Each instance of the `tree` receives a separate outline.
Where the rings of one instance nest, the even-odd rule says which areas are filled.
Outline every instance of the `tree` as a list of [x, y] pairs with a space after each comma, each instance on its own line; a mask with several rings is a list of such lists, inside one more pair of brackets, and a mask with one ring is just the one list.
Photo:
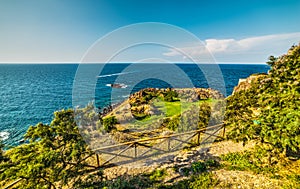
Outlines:
[[238, 141], [242, 141], [246, 142], [253, 139], [257, 141], [261, 147], [279, 157], [286, 157], [288, 151], [299, 152], [300, 146], [300, 60], [300, 46], [293, 46], [288, 52], [287, 54], [277, 58], [271, 56], [269, 61], [267, 62], [271, 67], [268, 75], [258, 77], [251, 82], [251, 87], [244, 91], [240, 91], [228, 98], [226, 116], [226, 120], [225, 122], [230, 131], [229, 131], [227, 136]]
[[84, 159], [94, 154], [91, 150], [89, 150], [85, 142], [79, 133], [78, 128], [74, 120], [74, 114], [73, 110], [63, 110], [54, 113], [54, 118], [49, 126], [41, 123], [40, 123], [35, 126], [31, 126], [25, 135], [25, 139], [29, 141], [29, 143], [18, 146], [8, 150], [4, 155], [10, 160], [1, 164], [1, 170], [5, 170], [0, 175], [1, 180], [5, 180], [7, 182], [13, 181], [17, 179], [21, 179], [18, 185], [22, 188], [61, 188], [64, 186], [73, 187], [81, 183], [84, 174], [90, 171], [97, 171], [97, 167], [89, 166]]

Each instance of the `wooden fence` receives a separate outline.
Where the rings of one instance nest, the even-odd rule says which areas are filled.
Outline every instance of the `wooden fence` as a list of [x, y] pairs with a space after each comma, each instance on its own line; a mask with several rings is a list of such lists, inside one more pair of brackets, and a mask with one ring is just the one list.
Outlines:
[[[110, 155], [111, 157], [107, 159], [103, 162], [100, 162], [98, 155], [97, 156], [97, 165], [102, 166], [109, 164], [113, 160], [119, 157], [128, 160], [119, 161], [115, 164], [120, 165], [130, 163], [135, 161], [144, 159], [149, 158], [152, 156], [156, 156], [171, 153], [180, 150], [182, 145], [186, 144], [191, 146], [204, 144], [212, 137], [223, 138], [225, 133], [225, 127], [222, 123], [217, 125], [211, 126], [202, 129], [190, 131], [182, 133], [178, 133], [169, 135], [137, 140], [103, 147], [95, 149], [96, 154], [105, 155]], [[148, 143], [154, 141], [159, 141], [158, 145], [152, 145]], [[171, 147], [171, 141], [176, 141], [177, 145]], [[132, 155], [127, 155], [126, 152], [130, 150], [133, 151]], [[205, 138], [201, 140], [201, 135], [209, 135]], [[192, 143], [191, 139], [196, 138], [196, 142]], [[222, 136], [220, 136], [219, 131], [223, 129]], [[180, 138], [186, 136], [185, 140]], [[155, 151], [155, 153], [150, 153], [151, 151]], [[161, 145], [165, 143], [168, 145]], [[138, 151], [141, 150], [141, 152]]]
[[[201, 129], [180, 133], [173, 134], [169, 135], [137, 140], [135, 141], [126, 142], [114, 145], [106, 146], [101, 148], [93, 149], [96, 153], [93, 155], [83, 158], [83, 161], [87, 160], [93, 156], [96, 160], [97, 165], [85, 165], [88, 167], [93, 168], [96, 170], [99, 168], [113, 167], [114, 166], [130, 163], [155, 156], [171, 153], [180, 150], [182, 145], [186, 144], [191, 145], [199, 145], [204, 144], [212, 137], [224, 138], [225, 132], [225, 127], [222, 123], [217, 125], [211, 126]], [[14, 186], [23, 179], [18, 179], [4, 187], [4, 189], [8, 189]], [[168, 146], [162, 145], [157, 146], [149, 144], [149, 142], [159, 140], [159, 144], [166, 142]], [[121, 157], [127, 160], [120, 161], [115, 164], [110, 162], [119, 157]], [[102, 162], [100, 157], [104, 155], [110, 155], [111, 157]], [[134, 153], [131, 156], [124, 153], [132, 149]], [[172, 147], [171, 144], [172, 141], [176, 141], [178, 144]], [[200, 141], [202, 135], [208, 135], [207, 137]], [[196, 138], [196, 143], [191, 143], [191, 139]], [[183, 136], [188, 136], [183, 140], [179, 138]], [[141, 148], [143, 149], [141, 153], [138, 152]], [[223, 131], [220, 137], [219, 131]], [[155, 153], [150, 154], [151, 151], [155, 151]], [[212, 131], [212, 133], [209, 132]]]

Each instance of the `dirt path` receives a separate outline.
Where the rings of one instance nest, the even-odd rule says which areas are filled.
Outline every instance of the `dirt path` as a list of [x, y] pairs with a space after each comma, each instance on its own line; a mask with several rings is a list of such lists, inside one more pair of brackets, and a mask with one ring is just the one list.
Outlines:
[[126, 165], [109, 168], [104, 170], [105, 176], [109, 179], [113, 179], [117, 177], [125, 174], [132, 175], [136, 175], [144, 173], [153, 171], [157, 168], [170, 168], [176, 166], [185, 166], [190, 164], [193, 162], [207, 159], [216, 158], [222, 154], [227, 154], [227, 153], [243, 151], [252, 147], [253, 147], [253, 144], [249, 144], [245, 146], [242, 145], [242, 143], [237, 143], [230, 141], [223, 141], [217, 142], [212, 144], [208, 150], [203, 150], [203, 148], [197, 147], [189, 151], [185, 150], [179, 151], [162, 158], [150, 161], [138, 162], [131, 163]]

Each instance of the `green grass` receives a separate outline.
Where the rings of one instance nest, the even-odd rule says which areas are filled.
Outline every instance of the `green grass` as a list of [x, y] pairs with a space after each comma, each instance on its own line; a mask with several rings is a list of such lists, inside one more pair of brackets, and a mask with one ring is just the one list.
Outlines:
[[163, 179], [167, 174], [165, 169], [157, 169], [155, 170], [151, 173], [150, 173], [149, 177], [151, 181], [158, 181]]
[[177, 101], [169, 102], [163, 101], [162, 99], [158, 98], [152, 102], [152, 106], [153, 106], [158, 109], [161, 113], [160, 115], [155, 115], [147, 116], [144, 118], [138, 119], [134, 119], [132, 123], [128, 123], [135, 126], [133, 127], [139, 127], [141, 128], [149, 126], [147, 125], [152, 125], [156, 123], [159, 119], [161, 119], [174, 116], [179, 115], [183, 112], [191, 108], [192, 105], [197, 105], [199, 106], [200, 104], [205, 102], [212, 103], [217, 100], [210, 99], [197, 101], [197, 102], [182, 102], [178, 100]]
[[225, 168], [227, 168], [230, 170], [250, 171], [251, 171], [257, 174], [260, 173], [270, 174], [274, 174], [275, 171], [276, 173], [276, 168], [274, 167], [262, 167], [258, 165], [257, 165], [252, 161], [250, 156], [251, 154], [252, 153], [245, 151], [247, 152], [239, 152], [229, 153], [225, 155], [221, 155], [221, 159], [227, 162], [227, 165], [225, 162]]
[[191, 176], [189, 179], [186, 179], [173, 184], [174, 185], [162, 185], [157, 188], [161, 189], [212, 189], [216, 187], [214, 186], [217, 186], [219, 182], [218, 179], [215, 178], [214, 174], [206, 172], [204, 172], [204, 173]]
[[193, 105], [199, 105], [204, 102], [212, 102], [212, 100], [210, 99], [206, 100], [203, 100], [195, 102], [182, 102], [180, 101], [168, 102], [157, 100], [153, 102], [153, 105], [158, 108], [161, 112], [164, 112], [166, 117], [171, 117], [175, 115], [181, 114], [181, 112], [183, 112], [187, 110]]
[[166, 117], [171, 117], [173, 116], [181, 113], [181, 102], [179, 101], [169, 102], [159, 101], [155, 101], [153, 104], [154, 106], [158, 108], [158, 110], [159, 110], [164, 113]]
[[271, 178], [276, 180], [280, 180], [284, 182], [281, 186], [281, 188], [287, 189], [291, 188], [300, 189], [300, 176], [298, 166], [299, 168], [300, 161], [296, 162], [290, 161], [289, 163], [280, 165], [280, 164], [271, 165], [267, 166], [262, 166], [258, 163], [254, 162], [251, 157], [251, 154], [254, 154], [258, 152], [253, 152], [247, 151], [245, 152], [238, 152], [230, 153], [223, 155], [221, 155], [221, 159], [226, 162], [224, 162], [221, 167], [231, 170], [247, 171], [251, 171], [255, 174], [263, 174]]
[[147, 126], [155, 124], [156, 121], [165, 117], [162, 115], [152, 115], [145, 118], [146, 119], [138, 120], [134, 120], [131, 124], [135, 126], [135, 127], [138, 126], [140, 128], [147, 127]]

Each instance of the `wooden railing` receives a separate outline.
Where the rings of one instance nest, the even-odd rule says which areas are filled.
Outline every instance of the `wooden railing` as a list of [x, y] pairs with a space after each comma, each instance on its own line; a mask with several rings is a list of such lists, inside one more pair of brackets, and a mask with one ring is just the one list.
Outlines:
[[[178, 151], [183, 144], [194, 145], [201, 145], [200, 143], [201, 135], [209, 135], [201, 141], [202, 144], [208, 141], [209, 138], [213, 136], [219, 138], [223, 138], [225, 133], [225, 128], [223, 124], [217, 124], [219, 125], [210, 126], [202, 129], [190, 131], [182, 133], [178, 133], [169, 135], [137, 140], [103, 147], [95, 149], [96, 154], [105, 155], [111, 155], [111, 157], [102, 163], [99, 162], [99, 158], [97, 155], [97, 165], [104, 166], [108, 164], [117, 157], [121, 157], [128, 160], [121, 162], [123, 161], [117, 162], [117, 166], [118, 165], [129, 163], [156, 155], [165, 154], [173, 152]], [[161, 140], [159, 144], [162, 144], [163, 142], [167, 142], [167, 149], [156, 147], [158, 145], [151, 145], [148, 143], [152, 141], [156, 141]], [[125, 152], [133, 149], [133, 153], [131, 156], [125, 154]], [[171, 147], [171, 141], [176, 141], [178, 144], [175, 146]], [[221, 129], [223, 129], [223, 137], [218, 134]], [[196, 137], [196, 143], [191, 143], [191, 139]], [[146, 147], [148, 150], [138, 153], [141, 147], [144, 151]], [[188, 136], [183, 140], [179, 138], [183, 136]], [[157, 151], [151, 154], [148, 153], [152, 151]], [[213, 130], [213, 133], [208, 132]], [[161, 146], [166, 147], [165, 144]]]
[[[93, 156], [95, 156], [97, 165], [85, 165], [86, 167], [93, 168], [93, 170], [97, 170], [100, 168], [111, 167], [119, 165], [125, 164], [144, 159], [154, 156], [163, 154], [167, 154], [173, 152], [178, 151], [183, 144], [195, 145], [200, 145], [206, 143], [210, 137], [215, 136], [213, 137], [224, 138], [225, 132], [225, 127], [222, 123], [217, 125], [211, 126], [201, 129], [186, 132], [182, 133], [178, 133], [169, 135], [137, 140], [135, 141], [126, 142], [114, 145], [107, 146], [95, 149], [93, 150], [96, 152], [94, 155], [83, 158], [83, 161], [87, 160]], [[148, 144], [151, 141], [155, 141], [158, 140], [164, 140], [159, 143], [167, 142], [167, 149], [164, 149]], [[18, 179], [4, 187], [4, 189], [8, 189], [12, 187], [23, 179]], [[116, 164], [109, 163], [113, 160], [118, 157], [122, 157], [128, 160], [121, 161]], [[101, 156], [106, 154], [107, 155], [111, 155], [111, 157], [101, 163], [99, 155]], [[127, 151], [133, 149], [134, 152], [132, 156], [124, 154]], [[176, 146], [171, 147], [171, 140], [179, 142]], [[138, 153], [140, 148], [149, 149], [140, 154]], [[200, 144], [201, 135], [210, 135], [203, 139]], [[196, 143], [191, 143], [191, 139], [196, 137]], [[182, 137], [181, 136], [189, 136], [183, 140], [179, 138]], [[223, 129], [222, 137], [220, 136], [219, 131]], [[156, 151], [157, 152], [147, 155], [145, 155], [152, 151]], [[213, 131], [213, 133], [209, 133], [208, 131]], [[69, 164], [72, 165], [72, 163]]]

